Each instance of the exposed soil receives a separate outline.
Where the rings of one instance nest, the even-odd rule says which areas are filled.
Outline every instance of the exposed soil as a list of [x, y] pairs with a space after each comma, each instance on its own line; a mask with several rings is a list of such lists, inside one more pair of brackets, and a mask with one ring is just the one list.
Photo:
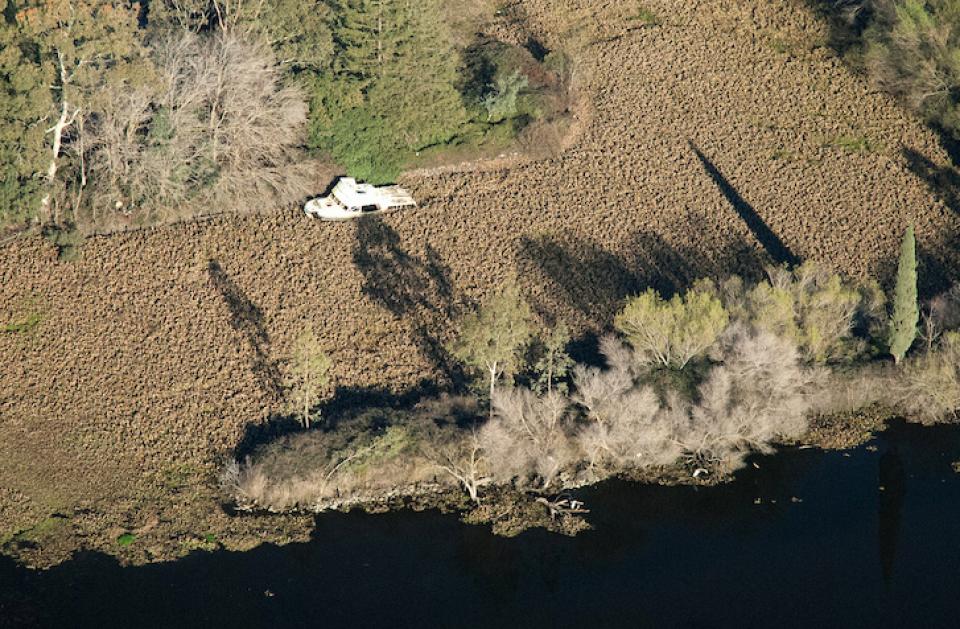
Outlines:
[[[721, 0], [652, 0], [644, 4], [662, 18], [660, 26], [638, 24], [624, 3], [593, 0], [528, 0], [517, 5], [545, 47], [571, 49], [583, 100], [582, 129], [565, 151], [546, 160], [473, 172], [410, 175], [405, 180], [422, 204], [417, 211], [349, 224], [319, 223], [294, 211], [230, 217], [91, 239], [74, 262], [58, 261], [55, 249], [41, 238], [20, 238], [0, 248], [0, 326], [39, 314], [40, 322], [20, 332], [0, 334], [0, 541], [31, 564], [59, 562], [76, 547], [99, 548], [135, 563], [170, 557], [213, 543], [241, 549], [267, 540], [306, 539], [311, 520], [305, 517], [231, 518], [219, 508], [215, 471], [253, 428], [280, 414], [278, 366], [299, 331], [312, 324], [333, 358], [341, 402], [360, 403], [414, 390], [424, 381], [443, 382], [451, 365], [441, 348], [459, 311], [514, 275], [543, 319], [562, 318], [585, 334], [605, 328], [624, 296], [650, 285], [668, 292], [701, 275], [756, 274], [770, 261], [815, 258], [850, 274], [876, 274], [888, 280], [905, 224], [914, 220], [923, 261], [923, 290], [929, 294], [957, 275], [956, 176], [936, 136], [861, 78], [852, 75], [824, 45], [829, 32], [807, 9], [787, 0], [738, 3]], [[122, 533], [134, 533], [132, 544], [117, 543]]]

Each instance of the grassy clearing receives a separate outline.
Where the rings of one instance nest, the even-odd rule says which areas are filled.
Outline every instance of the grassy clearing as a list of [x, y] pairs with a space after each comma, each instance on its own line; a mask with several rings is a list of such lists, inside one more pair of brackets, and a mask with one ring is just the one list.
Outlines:
[[61, 515], [52, 515], [42, 520], [35, 525], [29, 528], [16, 531], [11, 531], [5, 535], [0, 536], [0, 546], [4, 546], [11, 543], [16, 544], [41, 544], [45, 541], [56, 537], [62, 534], [65, 530], [69, 528], [69, 519]]
[[117, 537], [117, 544], [122, 547], [130, 546], [136, 539], [136, 535], [132, 533], [124, 533]]
[[646, 7], [639, 6], [636, 14], [629, 18], [631, 20], [637, 22], [645, 26], [658, 26], [662, 24], [662, 19], [657, 13]]
[[879, 152], [883, 147], [882, 143], [876, 141], [865, 135], [840, 135], [825, 141], [822, 146], [826, 148], [837, 148], [851, 154], [869, 154]]
[[41, 323], [43, 317], [38, 313], [30, 313], [22, 319], [0, 326], [0, 333], [8, 333], [17, 334], [31, 331]]

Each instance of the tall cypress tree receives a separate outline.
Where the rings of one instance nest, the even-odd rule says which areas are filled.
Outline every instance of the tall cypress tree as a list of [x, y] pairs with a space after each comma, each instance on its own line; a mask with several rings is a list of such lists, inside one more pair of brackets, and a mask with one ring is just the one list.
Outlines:
[[889, 335], [890, 352], [898, 364], [902, 360], [916, 338], [919, 319], [919, 312], [917, 288], [917, 261], [914, 228], [910, 225], [905, 234], [902, 242]]

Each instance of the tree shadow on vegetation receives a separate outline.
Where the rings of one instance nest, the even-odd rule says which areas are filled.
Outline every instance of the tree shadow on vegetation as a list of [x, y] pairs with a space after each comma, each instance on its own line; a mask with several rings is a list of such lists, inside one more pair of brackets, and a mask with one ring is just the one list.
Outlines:
[[457, 318], [460, 312], [450, 279], [450, 271], [434, 248], [427, 244], [423, 256], [412, 255], [405, 250], [396, 231], [377, 216], [357, 221], [357, 238], [353, 253], [353, 261], [363, 276], [362, 292], [395, 316], [411, 326], [417, 346], [426, 358], [454, 383], [462, 381], [462, 371], [445, 347], [439, 333], [447, 322]]
[[[758, 279], [769, 262], [756, 249], [740, 239], [732, 239], [723, 250], [714, 255], [695, 247], [670, 244], [654, 232], [642, 232], [635, 235], [618, 255], [598, 244], [570, 234], [557, 235], [553, 234], [522, 238], [516, 260], [517, 274], [525, 284], [524, 289], [531, 306], [548, 321], [563, 320], [565, 311], [571, 309], [581, 316], [585, 324], [598, 330], [607, 329], [626, 298], [652, 287], [666, 298], [687, 289], [695, 280], [706, 277], [721, 279], [732, 273], [738, 273], [748, 279]], [[705, 228], [691, 216], [692, 224], [684, 231], [696, 232]]]
[[720, 171], [691, 141], [689, 145], [721, 192], [775, 263], [793, 266], [799, 264], [800, 260], [767, 224], [757, 212], [737, 191]]
[[216, 260], [209, 260], [207, 270], [212, 284], [222, 297], [229, 310], [231, 327], [244, 338], [252, 355], [251, 369], [263, 391], [277, 398], [282, 397], [282, 381], [278, 366], [269, 357], [270, 338], [264, 323], [262, 311], [251, 301], [240, 287], [233, 281]]
[[458, 89], [465, 105], [470, 106], [480, 101], [489, 87], [493, 83], [497, 69], [495, 64], [488, 54], [488, 50], [495, 40], [479, 36], [475, 41], [465, 48], [463, 55], [465, 61]]
[[[374, 409], [389, 409], [399, 411], [409, 410], [426, 399], [439, 397], [443, 391], [436, 382], [428, 379], [423, 379], [415, 385], [399, 392], [383, 387], [337, 386], [333, 395], [315, 408], [320, 418], [308, 430], [330, 431], [336, 429], [338, 425], [356, 415]], [[248, 422], [244, 428], [244, 434], [233, 452], [233, 459], [241, 461], [254, 454], [259, 447], [273, 442], [288, 435], [306, 431], [295, 416], [286, 414], [277, 414], [262, 422]]]
[[266, 421], [256, 422], [246, 422], [243, 435], [233, 450], [233, 460], [243, 461], [249, 456], [253, 455], [259, 446], [272, 442], [286, 435], [302, 431], [304, 426], [293, 415], [279, 414], [270, 416]]
[[863, 31], [870, 25], [872, 17], [871, 3], [864, 0], [805, 0], [806, 4], [812, 9], [825, 21], [829, 28], [826, 44], [840, 56], [844, 56], [861, 48]]
[[338, 421], [354, 413], [373, 408], [400, 410], [409, 410], [425, 399], [438, 397], [442, 392], [441, 387], [434, 381], [426, 378], [401, 392], [382, 387], [337, 387], [335, 393], [331, 398], [320, 405], [320, 409], [324, 427], [330, 429], [335, 428]]

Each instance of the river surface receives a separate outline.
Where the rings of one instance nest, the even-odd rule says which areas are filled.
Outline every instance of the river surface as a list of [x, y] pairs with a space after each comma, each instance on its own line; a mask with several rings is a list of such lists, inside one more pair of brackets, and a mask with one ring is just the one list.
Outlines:
[[755, 459], [731, 484], [708, 488], [667, 488], [612, 481], [578, 493], [591, 510], [593, 529], [572, 539], [535, 530], [509, 540], [492, 535], [487, 528], [462, 524], [456, 516], [437, 513], [333, 514], [319, 516], [312, 542], [279, 547], [268, 544], [247, 552], [198, 552], [175, 562], [125, 569], [105, 555], [85, 554], [44, 573], [14, 567], [8, 560], [0, 572], [1, 587], [15, 588], [23, 601], [16, 617], [31, 624], [70, 627], [586, 627], [960, 627], [960, 476], [950, 466], [960, 458], [960, 428], [927, 428], [897, 424], [866, 446], [845, 453], [790, 449]]

